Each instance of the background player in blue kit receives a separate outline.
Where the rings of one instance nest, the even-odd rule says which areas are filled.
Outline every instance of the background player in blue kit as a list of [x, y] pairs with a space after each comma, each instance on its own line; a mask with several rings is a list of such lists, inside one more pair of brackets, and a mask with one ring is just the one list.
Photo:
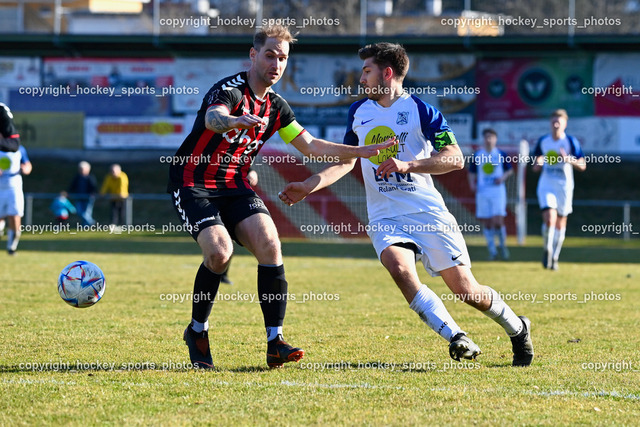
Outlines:
[[543, 136], [538, 140], [533, 153], [535, 157], [533, 170], [541, 173], [537, 188], [537, 195], [540, 208], [542, 212], [543, 258], [542, 263], [544, 268], [557, 270], [559, 257], [566, 231], [567, 217], [572, 211], [572, 205], [574, 185], [573, 169], [584, 171], [586, 167], [586, 162], [579, 141], [574, 137], [565, 133], [568, 121], [568, 115], [565, 109], [558, 109], [553, 112], [550, 119], [551, 133]]
[[305, 354], [302, 349], [291, 346], [284, 341], [282, 329], [287, 304], [288, 290], [277, 229], [263, 201], [255, 193], [248, 181], [248, 174], [253, 160], [265, 142], [277, 131], [283, 140], [308, 156], [335, 156], [342, 159], [376, 156], [380, 150], [395, 145], [394, 141], [363, 147], [346, 146], [314, 138], [299, 124], [287, 102], [272, 90], [271, 86], [279, 81], [286, 69], [290, 46], [295, 40], [286, 27], [277, 25], [263, 28], [255, 34], [250, 52], [251, 68], [218, 81], [205, 95], [191, 131], [176, 153], [176, 158], [188, 160], [171, 166], [168, 188], [181, 221], [202, 249], [204, 259], [195, 278], [191, 322], [184, 332], [184, 339], [188, 347], [192, 363], [198, 368], [213, 368], [208, 335], [208, 321], [223, 274], [226, 270], [233, 251], [232, 239], [246, 247], [258, 260], [258, 292], [267, 335], [267, 364], [271, 367], [280, 367], [287, 362], [299, 360]]
[[505, 181], [513, 174], [513, 169], [505, 152], [497, 148], [497, 134], [495, 130], [488, 128], [482, 131], [483, 139], [483, 147], [476, 151], [470, 164], [468, 178], [471, 190], [476, 193], [476, 216], [481, 222], [483, 226], [483, 231], [488, 247], [490, 260], [495, 260], [498, 255], [495, 243], [495, 236], [498, 236], [501, 256], [505, 260], [509, 258], [509, 253], [505, 243], [507, 234], [504, 219], [506, 215], [507, 198]]
[[[464, 158], [453, 133], [440, 111], [416, 97], [408, 95], [403, 88], [403, 81], [409, 67], [409, 59], [402, 45], [388, 43], [378, 43], [361, 48], [358, 55], [364, 61], [360, 81], [368, 98], [355, 102], [349, 110], [347, 130], [344, 139], [344, 145], [363, 146], [395, 136], [399, 144], [371, 158], [360, 160], [365, 184], [369, 222], [368, 233], [381, 262], [389, 272], [410, 306], [428, 326], [449, 342], [449, 353], [454, 360], [473, 359], [481, 353], [480, 349], [455, 322], [438, 296], [419, 280], [415, 260], [421, 260], [426, 270], [433, 276], [441, 276], [447, 285], [460, 299], [479, 310], [502, 326], [513, 342], [513, 366], [529, 366], [534, 356], [530, 332], [531, 323], [525, 316], [518, 317], [494, 289], [477, 283], [470, 269], [470, 261], [466, 246], [455, 219], [447, 209], [441, 196], [434, 186], [432, 176], [464, 168]], [[289, 183], [280, 194], [280, 200], [289, 205], [299, 202], [309, 194], [332, 184], [354, 168], [355, 160], [347, 160], [330, 166], [302, 182]]]

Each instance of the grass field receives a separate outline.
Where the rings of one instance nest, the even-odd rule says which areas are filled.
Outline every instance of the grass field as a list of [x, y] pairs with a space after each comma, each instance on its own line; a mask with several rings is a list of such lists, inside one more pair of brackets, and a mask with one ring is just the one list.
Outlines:
[[[511, 262], [486, 262], [481, 241], [469, 241], [476, 278], [502, 292], [514, 310], [532, 319], [536, 359], [530, 368], [511, 368], [510, 342], [499, 326], [468, 306], [452, 300], [441, 279], [422, 278], [445, 302], [455, 319], [484, 351], [476, 362], [457, 363], [448, 358], [447, 343], [430, 330], [411, 311], [375, 256], [370, 244], [345, 244], [286, 242], [283, 247], [291, 297], [284, 329], [288, 341], [307, 350], [304, 360], [280, 370], [267, 370], [261, 311], [257, 304], [237, 299], [255, 297], [256, 262], [241, 249], [232, 262], [233, 286], [221, 286], [221, 298], [213, 309], [211, 335], [216, 372], [201, 372], [183, 368], [189, 359], [181, 335], [190, 317], [190, 301], [167, 301], [169, 297], [188, 298], [200, 259], [195, 242], [179, 236], [24, 235], [17, 257], [2, 256], [0, 296], [0, 425], [66, 424], [81, 425], [298, 424], [544, 425], [593, 424], [637, 425], [640, 409], [640, 310], [640, 244], [637, 240], [567, 239], [559, 272], [543, 271], [538, 261], [540, 240], [530, 237], [526, 247], [513, 247]], [[56, 277], [64, 265], [79, 258], [100, 264], [108, 280], [104, 300], [87, 310], [66, 306], [56, 292]]]

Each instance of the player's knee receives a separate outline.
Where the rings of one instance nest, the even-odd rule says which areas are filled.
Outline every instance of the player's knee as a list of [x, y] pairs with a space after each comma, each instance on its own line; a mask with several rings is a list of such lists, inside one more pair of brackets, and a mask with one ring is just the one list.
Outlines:
[[204, 258], [203, 262], [205, 266], [211, 271], [218, 273], [224, 272], [228, 265], [232, 255], [233, 251], [233, 246], [227, 247], [227, 245], [221, 245], [211, 250], [204, 254]]
[[275, 236], [266, 239], [254, 248], [256, 257], [261, 263], [276, 263], [280, 261], [281, 255], [281, 245], [279, 239]]
[[401, 263], [397, 262], [392, 262], [385, 264], [383, 263], [389, 272], [392, 277], [396, 282], [404, 280], [412, 271], [405, 265]]
[[213, 272], [220, 273], [225, 272], [230, 260], [230, 256], [225, 257], [217, 255], [211, 254], [204, 257], [203, 262], [206, 268]]

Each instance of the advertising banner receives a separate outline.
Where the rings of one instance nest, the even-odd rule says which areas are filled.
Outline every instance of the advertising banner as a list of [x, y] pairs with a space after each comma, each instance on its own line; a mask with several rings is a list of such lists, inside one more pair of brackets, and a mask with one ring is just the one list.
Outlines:
[[481, 59], [477, 65], [477, 80], [479, 91], [477, 99], [477, 120], [513, 120], [547, 117], [556, 108], [566, 108], [570, 117], [593, 116], [593, 96], [586, 90], [592, 86], [593, 65], [592, 58], [587, 56], [567, 58], [524, 58], [502, 59]]

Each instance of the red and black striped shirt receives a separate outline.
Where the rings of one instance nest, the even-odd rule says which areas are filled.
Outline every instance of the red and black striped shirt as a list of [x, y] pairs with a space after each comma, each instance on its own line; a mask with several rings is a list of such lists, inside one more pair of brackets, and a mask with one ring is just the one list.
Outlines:
[[[247, 181], [247, 175], [254, 159], [264, 143], [277, 131], [295, 122], [295, 117], [287, 102], [270, 88], [263, 99], [257, 98], [249, 86], [246, 72], [241, 72], [218, 81], [205, 95], [191, 131], [176, 153], [174, 161], [170, 168], [169, 192], [186, 186], [204, 190], [208, 193], [220, 191], [226, 195], [247, 193], [253, 191]], [[267, 123], [247, 130], [239, 129], [232, 129], [224, 133], [220, 134], [206, 128], [205, 119], [207, 109], [217, 105], [225, 106], [233, 117], [248, 114], [253, 114], [267, 119]]]

